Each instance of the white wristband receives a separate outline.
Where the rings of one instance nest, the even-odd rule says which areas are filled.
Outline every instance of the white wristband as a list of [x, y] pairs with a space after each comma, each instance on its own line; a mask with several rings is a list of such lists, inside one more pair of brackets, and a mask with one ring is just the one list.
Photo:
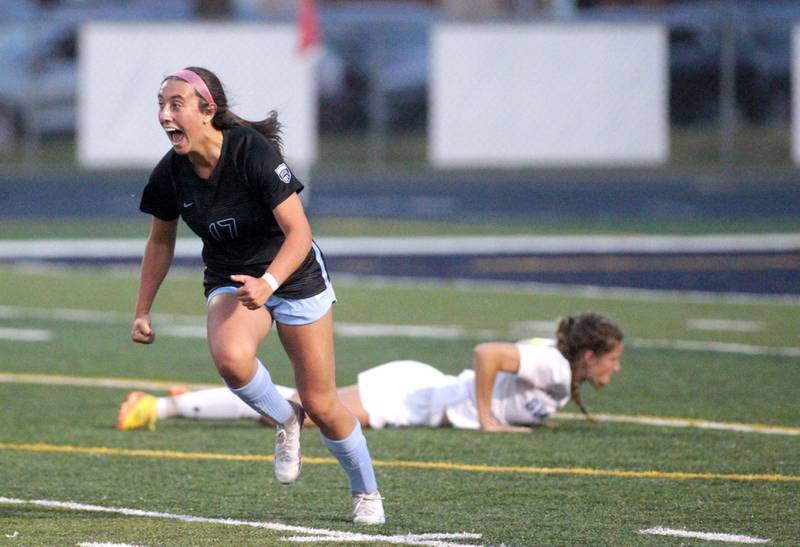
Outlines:
[[273, 292], [277, 290], [279, 286], [278, 282], [277, 281], [271, 273], [267, 272], [262, 277], [267, 283], [271, 288]]

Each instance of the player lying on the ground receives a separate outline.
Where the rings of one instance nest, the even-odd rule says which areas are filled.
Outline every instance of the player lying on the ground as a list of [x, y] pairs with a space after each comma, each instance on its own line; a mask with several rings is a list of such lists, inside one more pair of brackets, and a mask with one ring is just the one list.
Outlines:
[[[474, 348], [474, 368], [462, 371], [458, 376], [444, 374], [432, 366], [416, 361], [392, 361], [359, 373], [357, 384], [337, 389], [339, 398], [364, 426], [375, 428], [415, 426], [468, 428], [492, 431], [524, 431], [533, 425], [540, 425], [572, 398], [589, 418], [580, 396], [579, 387], [585, 380], [601, 389], [621, 367], [623, 348], [623, 334], [620, 328], [604, 316], [592, 312], [560, 319], [554, 340], [535, 338], [515, 343], [492, 342], [480, 344]], [[129, 394], [118, 412], [117, 429], [127, 430], [148, 426], [152, 429], [157, 421], [177, 417], [193, 419], [265, 419], [225, 388], [214, 388], [190, 392], [173, 391], [169, 397], [157, 397], [138, 391]], [[284, 398], [298, 401], [296, 390], [277, 385]], [[314, 425], [307, 417], [306, 425]]]

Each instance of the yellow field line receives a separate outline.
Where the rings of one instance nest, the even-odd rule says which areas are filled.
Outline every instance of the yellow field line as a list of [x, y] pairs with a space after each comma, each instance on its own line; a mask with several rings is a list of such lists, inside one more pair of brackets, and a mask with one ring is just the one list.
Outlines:
[[21, 373], [0, 373], [0, 383], [36, 384], [41, 385], [64, 385], [86, 387], [115, 388], [132, 390], [137, 389], [159, 391], [166, 391], [170, 388], [177, 385], [192, 390], [204, 389], [220, 387], [224, 384], [196, 383], [159, 380], [147, 380], [135, 378], [117, 378], [82, 376], [76, 376], [53, 374]]
[[[592, 416], [602, 422], [612, 422], [671, 427], [688, 427], [727, 431], [732, 431], [795, 436], [800, 436], [800, 428], [795, 427], [753, 423], [727, 422], [719, 422], [695, 418], [676, 418], [645, 415], [605, 414], [593, 414]], [[581, 414], [564, 412], [555, 414], [552, 418], [558, 420], [586, 420], [585, 416]]]
[[[642, 471], [588, 468], [582, 467], [550, 467], [504, 466], [465, 464], [445, 462], [433, 462], [386, 460], [372, 460], [375, 467], [396, 468], [429, 469], [483, 473], [505, 473], [539, 475], [564, 475], [625, 478], [646, 478], [676, 480], [708, 480], [774, 482], [800, 482], [800, 476], [775, 474], [751, 474], [661, 471], [652, 470]], [[133, 449], [123, 449], [108, 447], [86, 447], [67, 445], [55, 445], [44, 443], [0, 443], [0, 450], [47, 453], [69, 453], [110, 456], [195, 460], [211, 460], [241, 462], [272, 462], [272, 456], [267, 455], [188, 452], [165, 450]], [[303, 457], [304, 464], [327, 465], [337, 464], [336, 459], [329, 457]]]

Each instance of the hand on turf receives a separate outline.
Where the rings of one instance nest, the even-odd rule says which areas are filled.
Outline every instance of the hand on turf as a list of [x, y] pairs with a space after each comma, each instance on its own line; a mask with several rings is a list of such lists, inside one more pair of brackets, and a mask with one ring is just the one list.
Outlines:
[[264, 305], [271, 294], [272, 290], [266, 280], [246, 275], [231, 275], [232, 280], [243, 284], [236, 292], [236, 298], [246, 307], [251, 310], [255, 310]]
[[502, 424], [494, 420], [488, 420], [481, 423], [481, 429], [485, 431], [494, 432], [530, 432], [530, 428], [525, 426], [519, 426], [504, 424]]
[[149, 315], [146, 314], [141, 316], [136, 317], [132, 326], [131, 337], [133, 341], [137, 343], [152, 344], [156, 336], [151, 327], [151, 323]]

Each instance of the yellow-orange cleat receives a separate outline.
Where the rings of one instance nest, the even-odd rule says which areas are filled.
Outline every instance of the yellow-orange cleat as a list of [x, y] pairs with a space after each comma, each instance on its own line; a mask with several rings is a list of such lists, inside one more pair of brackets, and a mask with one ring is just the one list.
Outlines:
[[155, 396], [139, 391], [135, 391], [128, 394], [125, 401], [121, 405], [117, 417], [116, 428], [121, 431], [131, 430], [146, 427], [150, 430], [154, 430], [157, 419], [157, 400]]

